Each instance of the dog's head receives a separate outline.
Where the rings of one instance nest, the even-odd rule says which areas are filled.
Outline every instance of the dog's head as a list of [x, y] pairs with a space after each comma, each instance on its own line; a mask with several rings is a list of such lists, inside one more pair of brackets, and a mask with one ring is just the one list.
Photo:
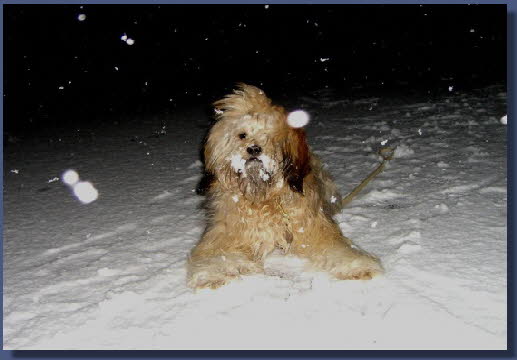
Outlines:
[[252, 199], [265, 199], [279, 189], [286, 185], [293, 191], [303, 193], [303, 180], [310, 171], [309, 160], [309, 151], [304, 130], [289, 126], [287, 119], [288, 114], [284, 108], [272, 104], [264, 92], [256, 87], [240, 83], [233, 93], [214, 103], [217, 121], [210, 131], [205, 147], [205, 168], [224, 186], [230, 189], [237, 189], [245, 196]]

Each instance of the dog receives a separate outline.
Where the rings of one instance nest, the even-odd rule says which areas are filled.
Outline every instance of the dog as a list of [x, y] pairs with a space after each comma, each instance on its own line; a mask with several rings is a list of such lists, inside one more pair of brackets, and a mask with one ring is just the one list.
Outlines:
[[332, 216], [341, 211], [341, 197], [334, 182], [307, 144], [305, 131], [300, 127], [293, 127], [288, 122], [288, 113], [283, 107], [273, 104], [261, 89], [251, 85], [239, 84], [233, 92], [215, 103], [216, 121], [209, 131], [204, 147], [205, 172], [210, 180], [206, 185], [207, 225], [200, 241], [191, 252], [188, 262], [187, 285], [192, 288], [217, 288], [242, 275], [264, 273], [264, 258], [276, 249], [308, 260], [310, 268], [317, 271], [325, 271], [338, 279], [369, 279], [384, 272], [377, 258], [360, 249], [344, 236]]

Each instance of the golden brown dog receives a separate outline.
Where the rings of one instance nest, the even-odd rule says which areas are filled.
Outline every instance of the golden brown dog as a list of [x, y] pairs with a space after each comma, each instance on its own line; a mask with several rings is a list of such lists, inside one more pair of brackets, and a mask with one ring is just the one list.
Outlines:
[[326, 271], [340, 279], [369, 279], [382, 272], [382, 267], [376, 258], [358, 249], [348, 238], [344, 237], [331, 216], [341, 210], [341, 199], [332, 180], [308, 146], [304, 130], [288, 126], [286, 109], [272, 104], [261, 89], [241, 83], [236, 91], [215, 103], [217, 121], [210, 130], [205, 147], [205, 169], [213, 179], [208, 188], [208, 224], [201, 240], [192, 251], [188, 266], [188, 285], [193, 288], [218, 287], [241, 275], [263, 272], [264, 258], [278, 247], [287, 253], [308, 259], [313, 269]]

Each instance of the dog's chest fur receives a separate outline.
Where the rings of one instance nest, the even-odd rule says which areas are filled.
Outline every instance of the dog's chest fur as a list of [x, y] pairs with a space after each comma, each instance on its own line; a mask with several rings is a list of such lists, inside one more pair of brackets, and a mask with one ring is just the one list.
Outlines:
[[225, 219], [228, 232], [233, 235], [232, 238], [237, 238], [241, 243], [241, 247], [248, 250], [253, 258], [258, 259], [262, 259], [270, 253], [277, 247], [287, 252], [291, 243], [299, 234], [299, 230], [303, 229], [302, 224], [298, 224], [293, 217], [286, 209], [293, 213], [293, 200], [288, 198], [274, 197], [267, 201], [263, 201], [259, 203], [253, 203], [241, 195], [237, 194], [229, 195], [232, 201], [223, 201], [227, 204], [231, 204], [227, 208], [225, 214], [221, 214]]

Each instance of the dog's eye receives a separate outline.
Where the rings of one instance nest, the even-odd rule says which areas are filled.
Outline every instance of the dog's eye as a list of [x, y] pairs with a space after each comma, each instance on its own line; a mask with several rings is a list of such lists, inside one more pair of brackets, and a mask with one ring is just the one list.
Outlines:
[[241, 139], [245, 139], [246, 137], [246, 133], [241, 133], [237, 136]]

